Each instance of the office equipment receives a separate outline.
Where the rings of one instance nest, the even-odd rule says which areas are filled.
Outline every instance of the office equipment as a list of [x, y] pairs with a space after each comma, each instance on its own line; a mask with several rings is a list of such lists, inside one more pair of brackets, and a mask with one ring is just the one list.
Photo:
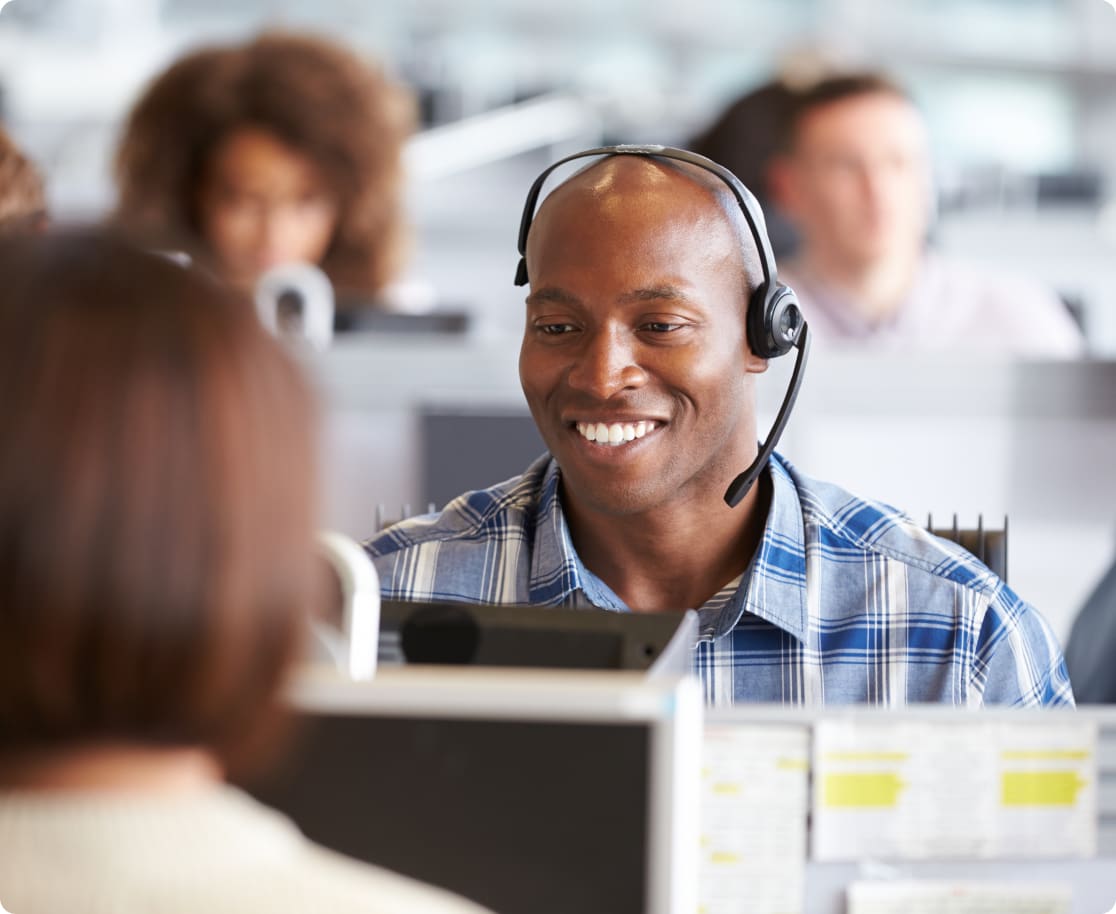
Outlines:
[[483, 488], [520, 473], [547, 449], [532, 418], [522, 406], [503, 410], [488, 406], [463, 405], [428, 405], [419, 410], [419, 423], [421, 474], [420, 504], [432, 503], [439, 508], [466, 491]]
[[380, 610], [380, 658], [383, 663], [446, 664], [510, 667], [540, 667], [578, 669], [644, 670], [654, 674], [683, 675], [690, 671], [698, 629], [696, 611], [660, 613], [619, 613], [596, 609], [525, 606], [494, 606], [444, 602], [427, 603], [383, 601]]
[[957, 543], [975, 556], [1003, 581], [1007, 584], [1007, 549], [1008, 521], [1005, 515], [1002, 528], [985, 528], [982, 514], [978, 515], [977, 528], [959, 528], [958, 517], [954, 512], [952, 519], [952, 525], [948, 527], [935, 527], [932, 513], [928, 517], [926, 529], [937, 536]]
[[320, 351], [328, 348], [332, 339], [335, 304], [333, 287], [328, 277], [319, 267], [308, 263], [284, 263], [271, 268], [260, 277], [255, 286], [254, 295], [258, 315], [263, 325], [272, 333], [288, 341], [297, 341]]
[[339, 332], [373, 332], [391, 334], [464, 334], [469, 330], [471, 321], [470, 313], [462, 310], [442, 310], [418, 313], [395, 312], [368, 307], [354, 308], [347, 310], [338, 310], [335, 316], [333, 329]]
[[505, 914], [692, 914], [696, 909], [697, 824], [701, 699], [695, 679], [648, 678], [638, 673], [557, 672], [383, 667], [373, 683], [350, 683], [337, 677], [305, 676], [295, 684], [291, 702], [297, 711], [300, 736], [286, 762], [267, 782], [251, 786], [253, 794], [290, 815], [310, 838], [348, 854], [449, 888]]

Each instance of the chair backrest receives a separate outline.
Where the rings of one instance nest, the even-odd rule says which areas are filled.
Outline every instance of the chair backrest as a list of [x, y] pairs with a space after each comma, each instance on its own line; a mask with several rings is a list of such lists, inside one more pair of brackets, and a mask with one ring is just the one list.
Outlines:
[[380, 624], [380, 593], [378, 576], [372, 561], [357, 542], [337, 532], [324, 531], [319, 533], [318, 544], [320, 555], [334, 579], [334, 587], [328, 589], [336, 599], [336, 604], [318, 608], [311, 620], [311, 637], [306, 661], [330, 664], [344, 675], [355, 680], [371, 680], [376, 670]]
[[977, 528], [959, 528], [957, 514], [954, 513], [951, 527], [935, 527], [932, 515], [928, 516], [927, 530], [937, 536], [957, 543], [974, 555], [1007, 584], [1007, 546], [1008, 520], [1005, 514], [1002, 529], [984, 527], [983, 515], [978, 515]]

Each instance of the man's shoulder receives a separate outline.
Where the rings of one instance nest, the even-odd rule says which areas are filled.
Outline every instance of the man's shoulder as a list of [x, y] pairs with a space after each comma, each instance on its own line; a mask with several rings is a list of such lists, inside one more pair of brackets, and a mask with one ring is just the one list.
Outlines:
[[956, 543], [937, 537], [900, 510], [883, 502], [855, 495], [839, 485], [814, 479], [799, 473], [793, 466], [785, 465], [799, 495], [809, 544], [813, 543], [823, 556], [839, 562], [857, 556], [874, 556], [900, 563], [908, 569], [908, 574], [983, 592], [991, 596], [1004, 585], [999, 578], [969, 552]]
[[403, 520], [373, 536], [363, 544], [373, 558], [384, 557], [400, 551], [430, 543], [449, 542], [486, 544], [493, 540], [516, 535], [531, 528], [538, 514], [544, 483], [549, 465], [549, 458], [540, 458], [522, 474], [487, 488], [464, 493], [449, 502], [441, 512]]
[[837, 575], [827, 586], [855, 594], [850, 603], [823, 597], [822, 608], [829, 619], [844, 623], [870, 609], [874, 626], [892, 607], [902, 607], [905, 625], [918, 632], [916, 641], [930, 643], [943, 632], [963, 633], [951, 650], [959, 647], [972, 676], [970, 703], [1031, 705], [1073, 704], [1073, 697], [1056, 636], [1044, 618], [976, 557], [955, 542], [934, 536], [898, 510], [880, 502], [857, 497], [838, 486], [809, 479], [787, 466], [801, 502], [808, 565], [811, 552], [823, 565], [823, 575]]

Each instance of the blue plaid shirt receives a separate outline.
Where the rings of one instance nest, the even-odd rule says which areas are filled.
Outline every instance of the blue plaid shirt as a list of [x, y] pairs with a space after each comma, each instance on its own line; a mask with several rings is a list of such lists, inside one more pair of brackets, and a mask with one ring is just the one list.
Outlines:
[[[838, 487], [808, 479], [777, 455], [769, 465], [774, 494], [761, 543], [748, 569], [699, 609], [701, 633], [694, 660], [709, 704], [761, 701], [806, 704], [941, 702], [954, 705], [1073, 705], [1072, 691], [1058, 642], [1045, 620], [966, 550], [933, 536], [892, 508], [854, 497]], [[490, 488], [461, 495], [440, 514], [409, 519], [388, 529], [364, 544], [376, 564], [385, 599], [595, 607], [617, 611], [630, 610], [608, 586], [585, 567], [574, 548], [559, 497], [560, 470], [552, 459], [543, 456], [522, 475]]]

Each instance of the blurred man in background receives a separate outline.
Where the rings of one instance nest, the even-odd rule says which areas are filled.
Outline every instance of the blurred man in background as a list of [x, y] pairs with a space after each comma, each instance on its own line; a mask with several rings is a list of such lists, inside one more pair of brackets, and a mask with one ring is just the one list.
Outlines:
[[47, 212], [43, 181], [37, 168], [20, 150], [6, 133], [0, 128], [0, 236], [23, 230], [39, 231], [46, 226]]
[[918, 108], [897, 84], [878, 74], [858, 73], [826, 77], [795, 95], [785, 118], [783, 142], [769, 169], [771, 195], [800, 235], [798, 256], [781, 265], [780, 275], [798, 292], [807, 321], [821, 346], [843, 343], [869, 344], [878, 348], [979, 348], [1035, 356], [1070, 357], [1082, 354], [1085, 342], [1067, 309], [1055, 295], [1020, 278], [1002, 275], [942, 256], [926, 247], [932, 208], [931, 168], [926, 128]]

